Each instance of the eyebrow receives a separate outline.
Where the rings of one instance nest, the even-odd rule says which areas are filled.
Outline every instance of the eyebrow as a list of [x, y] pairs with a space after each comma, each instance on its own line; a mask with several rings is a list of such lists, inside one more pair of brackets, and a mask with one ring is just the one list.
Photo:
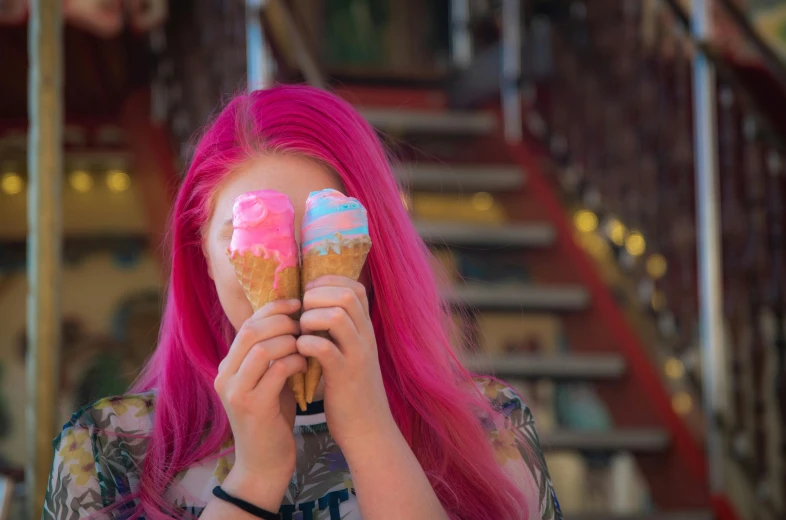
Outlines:
[[230, 218], [224, 222], [223, 225], [225, 227], [229, 226], [233, 224], [233, 220], [234, 219]]

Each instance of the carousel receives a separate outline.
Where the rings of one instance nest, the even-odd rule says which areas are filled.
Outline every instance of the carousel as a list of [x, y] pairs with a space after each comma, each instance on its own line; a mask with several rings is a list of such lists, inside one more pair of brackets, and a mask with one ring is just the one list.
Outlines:
[[[0, 443], [4, 455], [0, 461], [0, 518], [38, 518], [52, 457], [51, 440], [64, 420], [63, 411], [76, 409], [100, 395], [124, 389], [151, 349], [157, 329], [161, 272], [161, 242], [170, 199], [177, 182], [177, 165], [163, 117], [156, 117], [154, 88], [156, 40], [164, 42], [163, 25], [168, 17], [167, 1], [12, 0], [0, 3], [0, 143], [0, 308], [3, 316], [0, 337]], [[21, 513], [21, 495], [27, 503]]]

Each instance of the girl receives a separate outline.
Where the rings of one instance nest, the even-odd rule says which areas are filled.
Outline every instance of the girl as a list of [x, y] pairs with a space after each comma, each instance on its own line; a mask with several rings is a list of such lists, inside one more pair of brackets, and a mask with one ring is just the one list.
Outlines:
[[[105, 399], [76, 413], [55, 442], [55, 458], [42, 518], [62, 520], [77, 518], [187, 518], [252, 520], [256, 518], [377, 520], [382, 519], [552, 520], [561, 518], [529, 412], [512, 389], [492, 379], [474, 379], [461, 365], [449, 343], [450, 314], [442, 306], [425, 248], [401, 203], [398, 188], [376, 133], [348, 103], [324, 91], [302, 86], [284, 86], [237, 96], [220, 112], [199, 141], [173, 210], [171, 277], [158, 348], [128, 395]], [[238, 194], [268, 188], [288, 195], [294, 206], [298, 231], [308, 193], [329, 187], [356, 198], [367, 208], [372, 246], [361, 282], [326, 276], [303, 288], [304, 300], [274, 302], [253, 313], [225, 253], [232, 233], [232, 204]], [[323, 381], [314, 403], [305, 413], [298, 412], [286, 379], [306, 368], [306, 356], [315, 356], [323, 365]], [[313, 331], [329, 331], [332, 341], [313, 335]]]

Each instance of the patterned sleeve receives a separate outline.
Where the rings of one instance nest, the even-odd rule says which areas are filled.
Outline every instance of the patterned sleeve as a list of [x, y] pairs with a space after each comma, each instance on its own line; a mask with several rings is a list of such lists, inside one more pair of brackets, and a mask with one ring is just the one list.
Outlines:
[[[137, 504], [132, 498], [139, 479], [138, 471], [146, 452], [147, 438], [151, 429], [154, 399], [152, 394], [140, 394], [106, 398], [83, 408], [73, 415], [54, 442], [54, 458], [45, 499], [42, 520], [76, 520], [89, 517], [93, 520], [102, 520], [125, 514]], [[116, 505], [116, 510], [110, 513], [104, 510], [111, 505]]]
[[44, 504], [42, 520], [75, 520], [94, 515], [103, 508], [99, 479], [99, 465], [96, 460], [96, 453], [90, 429], [83, 425], [69, 423], [54, 441], [54, 449], [55, 453]]
[[475, 380], [478, 387], [501, 414], [487, 426], [498, 462], [532, 500], [528, 501], [529, 518], [533, 520], [564, 520], [548, 471], [531, 412], [514, 389], [495, 379], [485, 378]]

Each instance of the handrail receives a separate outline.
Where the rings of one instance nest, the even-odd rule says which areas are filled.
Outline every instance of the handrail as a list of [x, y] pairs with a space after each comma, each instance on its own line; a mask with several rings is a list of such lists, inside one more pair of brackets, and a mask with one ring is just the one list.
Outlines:
[[[786, 66], [761, 37], [753, 27], [741, 9], [731, 0], [718, 0], [718, 2], [724, 9], [740, 31], [743, 33], [760, 55], [767, 68], [778, 81], [782, 88], [786, 91]], [[664, 0], [684, 27], [689, 31], [691, 24], [691, 17], [683, 8], [678, 0]]]
[[[745, 103], [749, 106], [761, 128], [767, 130], [760, 135], [769, 141], [780, 150], [786, 153], [786, 137], [775, 127], [770, 118], [769, 113], [755, 94], [751, 92], [749, 87], [742, 79], [739, 73], [729, 66], [716, 50], [704, 42], [697, 41], [689, 32], [693, 22], [692, 17], [683, 9], [678, 0], [664, 0], [665, 5], [669, 7], [686, 32], [686, 36], [690, 38], [697, 49], [701, 52], [711, 61], [719, 76], [739, 90], [744, 96]], [[786, 83], [784, 83], [784, 93], [786, 93]]]
[[[722, 311], [724, 290], [721, 278], [722, 247], [720, 225], [720, 193], [719, 186], [716, 111], [716, 97], [717, 85], [714, 67], [704, 53], [693, 56], [693, 124], [694, 144], [696, 224], [696, 245], [698, 276], [698, 293], [700, 348], [703, 362], [701, 367], [704, 406], [707, 417], [707, 451], [710, 491], [713, 496], [724, 492], [725, 483], [723, 434], [716, 419], [728, 416], [726, 402], [726, 345]], [[694, 22], [690, 33], [698, 41], [706, 40], [712, 28], [709, 0], [693, 0]]]
[[730, 17], [759, 53], [770, 71], [779, 83], [782, 89], [786, 90], [786, 66], [775, 53], [772, 49], [760, 36], [750, 23], [748, 19], [743, 12], [735, 3], [730, 0], [718, 0], [718, 2], [726, 11]]
[[[553, 150], [567, 166], [561, 175], [567, 186], [580, 186], [599, 195], [604, 204], [591, 206], [603, 224], [601, 233], [621, 251], [622, 266], [643, 286], [661, 294], [650, 307], [659, 320], [667, 318], [663, 336], [679, 369], [670, 379], [684, 390], [687, 381], [681, 363], [693, 360], [698, 322], [696, 294], [696, 238], [693, 223], [701, 208], [694, 205], [696, 191], [703, 188], [693, 183], [692, 110], [697, 97], [690, 95], [690, 59], [698, 52], [715, 65], [720, 87], [717, 100], [721, 214], [719, 225], [722, 239], [724, 290], [724, 324], [728, 329], [732, 374], [730, 385], [734, 413], [726, 417], [710, 417], [724, 432], [724, 455], [746, 478], [740, 480], [740, 493], [771, 492], [758, 498], [758, 505], [782, 516], [781, 483], [772, 471], [772, 459], [782, 459], [783, 454], [768, 443], [768, 414], [786, 421], [785, 412], [766, 398], [776, 392], [784, 399], [786, 374], [780, 361], [786, 354], [786, 338], [783, 333], [786, 305], [782, 271], [786, 267], [783, 240], [786, 182], [783, 178], [786, 136], [782, 125], [749, 81], [701, 35], [691, 35], [692, 18], [673, 0], [662, 2], [659, 11], [643, 11], [635, 1], [622, 6], [614, 0], [588, 2], [568, 21], [556, 24], [560, 36], [555, 43], [558, 65], [544, 109], [557, 146]], [[648, 262], [631, 260], [632, 250], [624, 244], [628, 225], [647, 241], [646, 254], [661, 258], [663, 272], [653, 275]], [[777, 361], [779, 382], [772, 382], [767, 370]]]

